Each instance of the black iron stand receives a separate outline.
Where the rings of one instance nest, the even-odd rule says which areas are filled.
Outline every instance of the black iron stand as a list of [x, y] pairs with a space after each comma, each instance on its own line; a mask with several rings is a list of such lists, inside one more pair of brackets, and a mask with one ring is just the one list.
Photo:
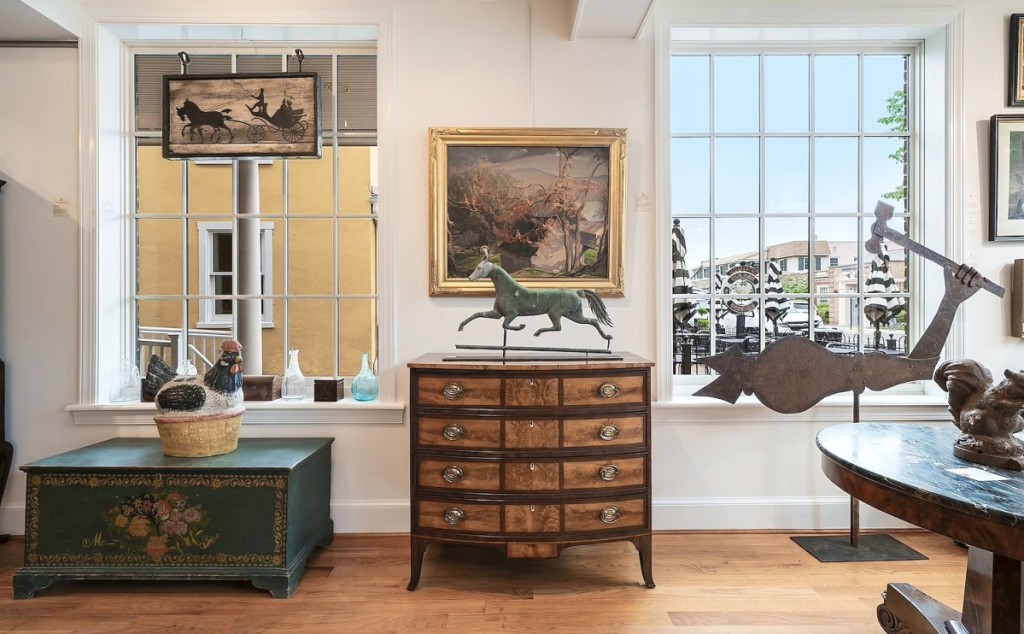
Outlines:
[[[860, 513], [859, 500], [850, 496], [850, 528], [849, 535], [805, 536], [794, 536], [790, 538], [822, 563], [845, 562], [924, 560], [928, 558], [887, 534], [860, 536]], [[853, 423], [860, 423], [860, 410], [859, 393], [853, 392]]]
[[[13, 459], [13, 447], [11, 443], [6, 441], [5, 434], [5, 366], [3, 360], [0, 358], [0, 502], [2, 502], [4, 491], [7, 483], [9, 472]], [[6, 534], [0, 534], [0, 543], [6, 542], [10, 536]]]

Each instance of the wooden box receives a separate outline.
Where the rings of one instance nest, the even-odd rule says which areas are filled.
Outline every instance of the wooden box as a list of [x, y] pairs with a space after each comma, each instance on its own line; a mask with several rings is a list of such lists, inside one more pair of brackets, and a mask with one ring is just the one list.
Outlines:
[[243, 378], [243, 397], [245, 401], [272, 401], [281, 398], [282, 377], [279, 375], [246, 375]]
[[344, 399], [344, 378], [338, 378], [336, 379], [315, 379], [314, 383], [313, 400], [323, 402], [335, 402]]
[[291, 596], [314, 548], [331, 543], [334, 528], [330, 516], [331, 438], [279, 438], [241, 439], [236, 452], [204, 458], [177, 458], [164, 456], [159, 439], [117, 438], [24, 465], [27, 478], [24, 566], [14, 575], [14, 599], [26, 599], [60, 579], [205, 580], [246, 579], [280, 599]]

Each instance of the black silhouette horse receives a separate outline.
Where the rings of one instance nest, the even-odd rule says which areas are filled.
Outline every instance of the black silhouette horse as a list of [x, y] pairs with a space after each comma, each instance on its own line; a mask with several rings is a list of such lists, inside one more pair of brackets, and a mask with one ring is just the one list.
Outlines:
[[210, 141], [216, 140], [222, 129], [229, 134], [229, 142], [233, 140], [233, 133], [225, 122], [234, 119], [227, 114], [232, 110], [226, 109], [219, 111], [205, 111], [189, 99], [185, 99], [182, 107], [175, 107], [181, 121], [189, 120], [183, 127], [181, 133], [183, 137], [188, 129], [190, 138], [198, 133], [200, 143], [206, 143], [202, 127], [209, 126], [213, 128]]

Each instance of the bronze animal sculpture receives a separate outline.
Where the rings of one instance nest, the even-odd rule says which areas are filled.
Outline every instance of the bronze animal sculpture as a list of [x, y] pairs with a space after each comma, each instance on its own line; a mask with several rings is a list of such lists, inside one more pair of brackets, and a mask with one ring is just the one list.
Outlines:
[[944, 362], [937, 367], [933, 379], [948, 395], [949, 410], [953, 417], [953, 423], [963, 432], [954, 443], [954, 455], [968, 461], [1015, 470], [1024, 470], [1024, 442], [1013, 435], [1024, 430], [1024, 420], [1021, 416], [1021, 409], [1024, 405], [1024, 372], [1005, 371], [1003, 380], [994, 385], [991, 373], [978, 362], [968, 359]]
[[[460, 323], [458, 330], [462, 331], [466, 324], [477, 318], [504, 319], [502, 326], [505, 330], [522, 330], [526, 324], [512, 325], [512, 321], [521, 316], [547, 315], [551, 321], [552, 326], [536, 330], [534, 337], [546, 332], [560, 331], [562, 317], [577, 323], [593, 326], [607, 342], [613, 338], [602, 330], [601, 325], [613, 326], [603, 301], [593, 291], [587, 290], [574, 291], [569, 289], [529, 289], [518, 283], [501, 267], [489, 261], [488, 248], [484, 247], [482, 260], [468, 277], [473, 282], [485, 277], [491, 280], [495, 288], [495, 302], [492, 310], [475, 313]], [[590, 308], [596, 318], [588, 318], [583, 315], [582, 298], [587, 299]]]

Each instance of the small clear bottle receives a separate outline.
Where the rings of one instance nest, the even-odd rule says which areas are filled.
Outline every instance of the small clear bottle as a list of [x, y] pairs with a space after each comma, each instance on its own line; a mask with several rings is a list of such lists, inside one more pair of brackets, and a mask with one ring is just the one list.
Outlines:
[[291, 400], [302, 399], [306, 397], [306, 379], [300, 368], [298, 359], [299, 349], [293, 349], [289, 351], [289, 361], [283, 378], [281, 398]]
[[378, 377], [374, 375], [370, 368], [368, 358], [368, 353], [363, 353], [362, 356], [360, 372], [354, 378], [351, 386], [351, 390], [353, 398], [358, 401], [370, 401], [374, 400], [378, 397], [379, 389], [379, 381]]

